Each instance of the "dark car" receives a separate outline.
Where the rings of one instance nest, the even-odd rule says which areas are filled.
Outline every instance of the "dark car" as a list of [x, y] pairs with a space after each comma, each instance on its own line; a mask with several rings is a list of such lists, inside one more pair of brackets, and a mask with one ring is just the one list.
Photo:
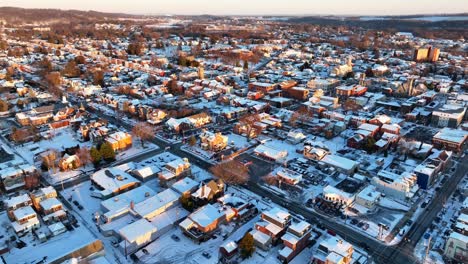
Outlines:
[[358, 222], [358, 220], [356, 219], [352, 219], [350, 222], [351, 224], [356, 225]]

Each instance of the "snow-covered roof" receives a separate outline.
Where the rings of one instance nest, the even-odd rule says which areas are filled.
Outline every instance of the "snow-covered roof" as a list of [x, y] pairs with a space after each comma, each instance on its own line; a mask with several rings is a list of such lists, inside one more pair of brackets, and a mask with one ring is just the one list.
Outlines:
[[336, 155], [330, 154], [326, 156], [321, 160], [321, 161], [331, 166], [341, 168], [348, 171], [354, 169], [358, 164], [357, 162], [343, 157]]
[[63, 204], [56, 198], [49, 198], [40, 202], [40, 206], [45, 210], [49, 210], [54, 208], [55, 207], [60, 206]]
[[154, 216], [154, 214], [162, 213], [167, 207], [179, 199], [180, 195], [171, 189], [166, 189], [158, 194], [139, 203], [135, 204], [134, 209], [140, 216], [145, 218]]
[[139, 238], [143, 236], [148, 236], [148, 234], [156, 233], [157, 229], [147, 220], [148, 219], [142, 218], [124, 227], [119, 230], [119, 234], [126, 240], [130, 243], [136, 242], [135, 241]]
[[17, 220], [21, 219], [25, 217], [27, 217], [31, 215], [36, 215], [36, 213], [31, 206], [27, 206], [15, 210], [14, 212], [13, 210], [13, 214]]
[[199, 183], [196, 181], [188, 177], [186, 177], [178, 181], [171, 186], [172, 189], [182, 194], [190, 190], [191, 190], [197, 186], [198, 186]]
[[114, 211], [129, 207], [132, 201], [136, 204], [141, 202], [150, 197], [155, 195], [156, 193], [155, 191], [146, 185], [143, 185], [133, 189], [101, 202], [101, 207], [106, 209], [108, 211]]
[[15, 207], [17, 205], [22, 204], [28, 201], [30, 201], [30, 197], [26, 194], [22, 194], [22, 195], [12, 197], [9, 199], [5, 201], [8, 208], [9, 207]]
[[100, 170], [91, 175], [91, 179], [102, 188], [105, 189], [101, 192], [105, 196], [111, 193], [115, 193], [129, 185], [137, 184], [140, 182], [132, 176], [126, 172], [116, 167], [108, 168]]
[[208, 204], [200, 208], [190, 215], [189, 217], [193, 222], [202, 227], [206, 227], [211, 224], [215, 221], [223, 216], [224, 214], [221, 210], [217, 208], [210, 204]]
[[438, 139], [451, 142], [461, 143], [466, 140], [467, 140], [468, 136], [468, 131], [458, 130], [447, 128], [443, 128], [432, 138], [437, 139]]

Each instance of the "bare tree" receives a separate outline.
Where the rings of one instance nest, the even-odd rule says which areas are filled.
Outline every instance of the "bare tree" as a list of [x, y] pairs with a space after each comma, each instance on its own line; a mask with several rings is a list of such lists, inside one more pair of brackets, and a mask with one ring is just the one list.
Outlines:
[[[239, 119], [240, 123], [244, 125], [246, 127], [246, 131], [247, 137], [249, 140], [252, 136], [252, 134], [257, 128], [255, 127], [255, 123], [261, 120], [260, 119], [258, 115], [259, 114], [253, 114], [249, 115], [246, 115]], [[257, 133], [258, 135], [258, 131], [256, 131]]]
[[82, 166], [86, 166], [87, 164], [91, 163], [92, 159], [91, 157], [89, 148], [83, 147], [77, 150], [76, 154], [80, 161]]
[[230, 160], [218, 164], [210, 168], [210, 172], [216, 177], [223, 180], [225, 183], [232, 184], [242, 184], [246, 183], [249, 179], [249, 173], [248, 168], [239, 162], [234, 160]]
[[137, 137], [140, 139], [142, 147], [144, 147], [144, 141], [146, 141], [152, 139], [154, 135], [154, 131], [152, 127], [148, 124], [145, 122], [138, 122], [132, 129], [132, 133]]
[[58, 156], [58, 151], [54, 149], [50, 149], [45, 152], [46, 153], [42, 156], [43, 166], [49, 170], [52, 169], [54, 173], [56, 172], [56, 168]]
[[271, 174], [269, 174], [263, 177], [262, 178], [262, 179], [266, 184], [271, 185], [277, 186], [279, 181], [277, 177]]

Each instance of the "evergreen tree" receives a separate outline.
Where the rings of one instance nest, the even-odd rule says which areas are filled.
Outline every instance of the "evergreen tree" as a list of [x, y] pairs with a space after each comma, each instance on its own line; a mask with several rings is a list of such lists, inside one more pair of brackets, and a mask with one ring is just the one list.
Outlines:
[[110, 143], [106, 142], [102, 144], [100, 149], [100, 153], [103, 159], [107, 161], [111, 161], [115, 160], [115, 152]]
[[90, 155], [94, 165], [98, 165], [100, 162], [102, 158], [101, 154], [96, 147], [93, 146], [90, 150]]
[[247, 232], [240, 242], [239, 245], [241, 255], [243, 258], [247, 258], [251, 257], [255, 250], [254, 241], [254, 239], [252, 235], [248, 232]]

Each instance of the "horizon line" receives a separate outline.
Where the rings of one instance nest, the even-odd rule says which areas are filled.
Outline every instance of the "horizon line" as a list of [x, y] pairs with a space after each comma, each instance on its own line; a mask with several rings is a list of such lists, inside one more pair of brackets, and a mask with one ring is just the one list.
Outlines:
[[218, 14], [200, 13], [198, 14], [194, 13], [190, 14], [172, 13], [152, 13], [132, 12], [110, 11], [104, 11], [89, 9], [67, 9], [46, 7], [42, 8], [30, 8], [14, 6], [0, 6], [0, 8], [16, 8], [21, 9], [42, 10], [40, 9], [48, 10], [74, 11], [91, 12], [95, 12], [111, 14], [133, 15], [146, 16], [229, 16], [260, 17], [292, 17], [315, 16], [324, 16], [347, 17], [390, 17], [413, 16], [451, 16], [455, 15], [468, 16], [468, 11], [461, 12], [445, 13], [423, 13], [401, 14], [371, 14], [373, 15], [365, 14], [342, 14], [320, 13], [313, 13], [303, 14], [299, 13], [295, 14]]

